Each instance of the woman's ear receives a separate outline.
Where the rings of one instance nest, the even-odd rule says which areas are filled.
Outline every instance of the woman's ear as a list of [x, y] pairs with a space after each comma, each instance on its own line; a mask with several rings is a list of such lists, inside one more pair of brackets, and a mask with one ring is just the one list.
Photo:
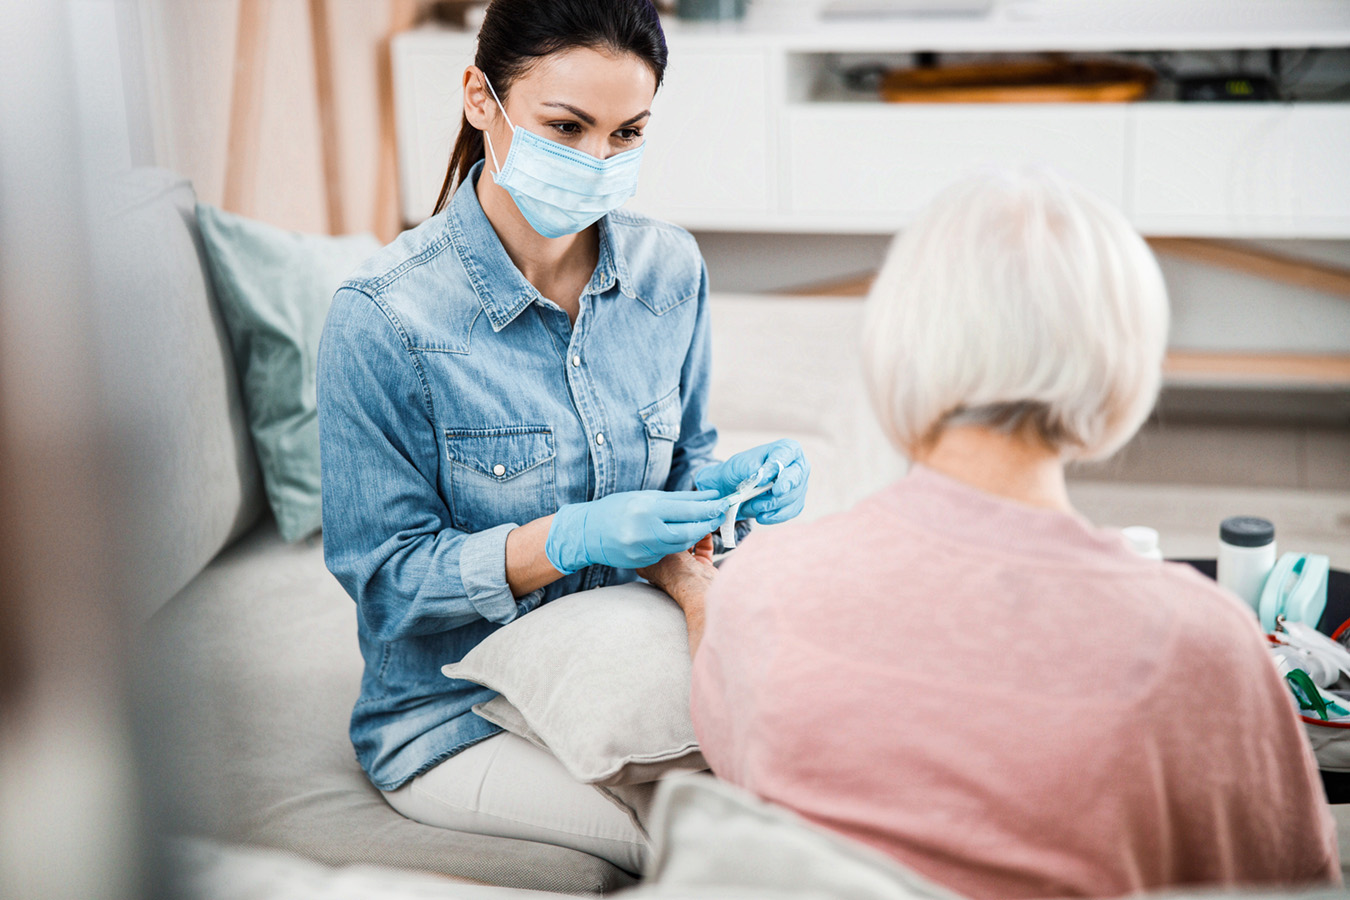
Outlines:
[[486, 88], [486, 81], [482, 69], [470, 64], [463, 73], [463, 90], [464, 104], [463, 109], [465, 117], [471, 125], [481, 131], [486, 131], [496, 105], [492, 96]]

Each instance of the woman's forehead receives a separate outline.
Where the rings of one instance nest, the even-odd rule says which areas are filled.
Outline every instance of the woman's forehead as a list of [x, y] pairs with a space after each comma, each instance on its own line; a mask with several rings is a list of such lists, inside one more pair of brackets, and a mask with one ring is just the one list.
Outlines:
[[582, 110], [599, 120], [626, 121], [649, 108], [656, 89], [656, 77], [649, 65], [637, 56], [626, 53], [617, 54], [586, 48], [570, 48], [541, 58], [515, 81], [511, 92], [528, 104], [558, 103]]

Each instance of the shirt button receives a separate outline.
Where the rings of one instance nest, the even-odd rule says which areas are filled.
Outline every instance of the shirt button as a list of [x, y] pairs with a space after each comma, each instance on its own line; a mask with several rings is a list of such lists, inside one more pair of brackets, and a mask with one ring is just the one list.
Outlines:
[[506, 471], [505, 465], [500, 464], [494, 465], [493, 471], [494, 475], [499, 477], [504, 475]]
[[579, 367], [581, 363], [581, 357], [578, 355], [574, 355], [572, 358], [571, 363], [573, 367]]
[[597, 445], [602, 445], [606, 442], [603, 433], [597, 433], [595, 439]]

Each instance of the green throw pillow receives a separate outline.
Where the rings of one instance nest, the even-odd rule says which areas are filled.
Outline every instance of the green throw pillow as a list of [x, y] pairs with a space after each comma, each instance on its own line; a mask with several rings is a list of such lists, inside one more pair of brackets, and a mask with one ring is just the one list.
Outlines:
[[334, 237], [291, 232], [199, 203], [196, 210], [222, 314], [229, 332], [240, 375], [250, 429], [261, 467], [267, 496], [283, 539], [294, 542], [316, 531], [321, 526], [319, 445], [316, 408], [315, 375], [318, 342], [331, 299], [340, 283], [366, 258], [378, 250], [380, 243], [370, 234]]

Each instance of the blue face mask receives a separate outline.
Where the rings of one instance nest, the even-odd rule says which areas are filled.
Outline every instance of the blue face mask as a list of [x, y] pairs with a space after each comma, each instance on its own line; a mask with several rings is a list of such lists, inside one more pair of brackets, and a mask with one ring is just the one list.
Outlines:
[[555, 238], [579, 232], [620, 206], [636, 193], [640, 161], [645, 144], [602, 160], [513, 125], [486, 76], [484, 80], [512, 130], [513, 140], [504, 165], [499, 164], [486, 130], [484, 135], [495, 168], [494, 181], [508, 192], [529, 224], [544, 237]]

